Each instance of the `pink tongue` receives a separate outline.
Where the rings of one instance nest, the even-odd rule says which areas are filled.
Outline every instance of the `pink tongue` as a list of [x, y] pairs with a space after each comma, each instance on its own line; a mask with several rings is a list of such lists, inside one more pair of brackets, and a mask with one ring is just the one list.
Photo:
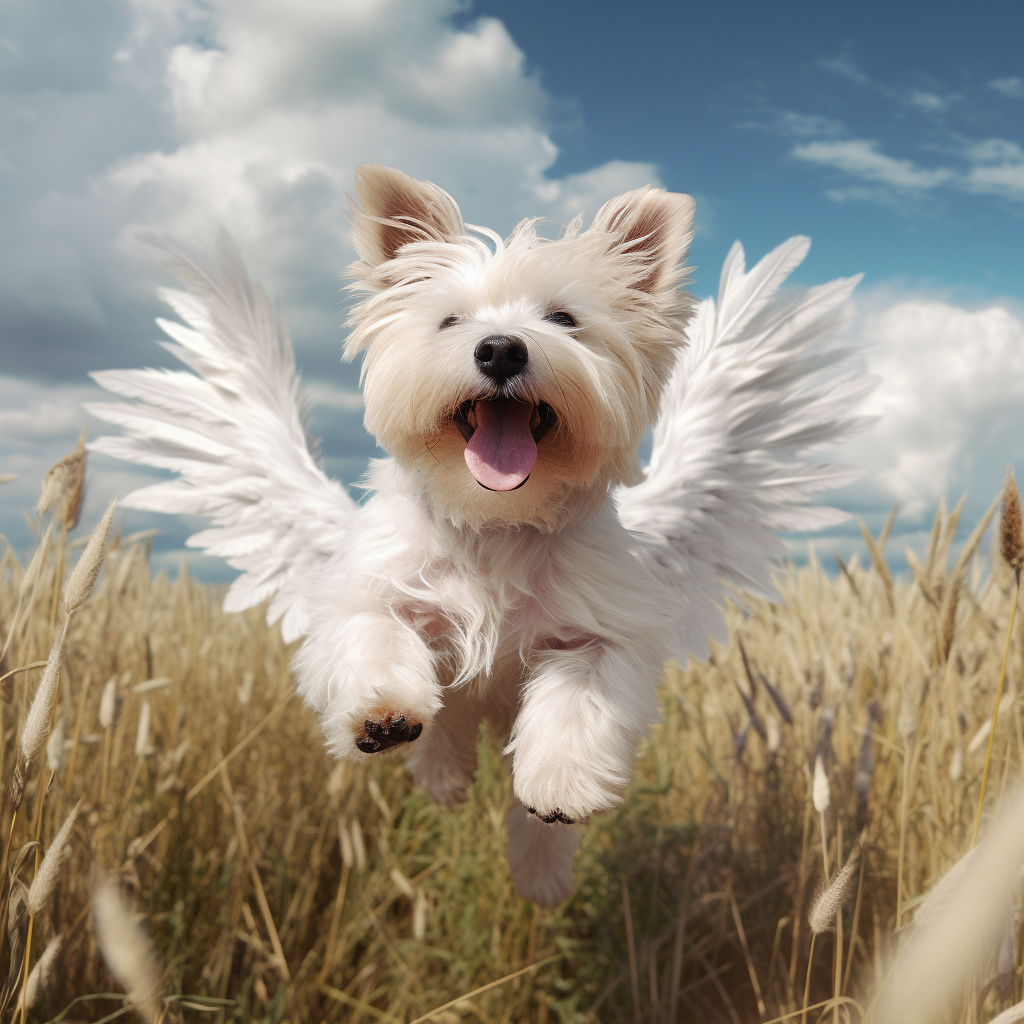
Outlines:
[[475, 479], [483, 486], [496, 491], [509, 491], [521, 485], [529, 475], [537, 459], [537, 445], [528, 426], [534, 407], [511, 399], [479, 400], [475, 407], [477, 426], [465, 448], [465, 460]]

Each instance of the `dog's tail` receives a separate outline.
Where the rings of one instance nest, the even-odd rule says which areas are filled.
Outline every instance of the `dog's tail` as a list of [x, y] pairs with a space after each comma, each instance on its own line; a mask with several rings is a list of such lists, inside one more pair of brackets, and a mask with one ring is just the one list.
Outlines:
[[287, 641], [305, 632], [304, 585], [320, 565], [343, 545], [347, 519], [356, 505], [346, 491], [322, 472], [311, 452], [304, 426], [304, 410], [288, 332], [261, 287], [251, 282], [236, 247], [223, 233], [218, 240], [216, 263], [206, 265], [170, 243], [158, 243], [167, 256], [169, 269], [184, 283], [188, 291], [161, 290], [161, 296], [187, 324], [157, 320], [172, 341], [161, 344], [195, 373], [152, 369], [103, 371], [91, 375], [102, 387], [132, 402], [87, 405], [88, 412], [121, 428], [123, 434], [98, 438], [90, 448], [116, 457], [177, 473], [177, 478], [132, 492], [121, 504], [131, 508], [207, 516], [214, 526], [189, 538], [187, 544], [226, 558], [232, 567], [243, 570], [228, 592], [224, 608], [235, 612], [273, 597], [267, 621], [285, 617], [281, 628]]
[[707, 657], [707, 638], [726, 639], [719, 609], [723, 581], [768, 598], [777, 597], [771, 574], [774, 560], [785, 551], [777, 532], [816, 530], [847, 518], [838, 510], [810, 506], [815, 493], [852, 482], [860, 471], [807, 459], [811, 451], [845, 440], [870, 420], [854, 415], [853, 408], [877, 383], [862, 372], [854, 353], [831, 340], [846, 318], [849, 296], [860, 278], [842, 279], [811, 289], [778, 293], [784, 281], [805, 256], [811, 241], [797, 236], [780, 245], [746, 273], [742, 246], [735, 242], [723, 265], [718, 298], [702, 301], [688, 331], [690, 346], [681, 351], [663, 398], [662, 414], [655, 428], [653, 454], [643, 482], [617, 493], [621, 518], [651, 557], [651, 567], [680, 599], [676, 653]]

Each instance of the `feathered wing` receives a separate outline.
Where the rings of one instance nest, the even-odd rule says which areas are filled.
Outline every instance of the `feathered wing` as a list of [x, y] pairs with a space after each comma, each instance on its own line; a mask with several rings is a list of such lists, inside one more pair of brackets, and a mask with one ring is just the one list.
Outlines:
[[267, 621], [282, 619], [285, 640], [297, 639], [307, 628], [302, 586], [319, 565], [342, 547], [354, 502], [341, 485], [325, 476], [311, 453], [304, 428], [303, 405], [289, 336], [263, 289], [251, 282], [235, 245], [223, 234], [218, 241], [216, 262], [208, 266], [166, 244], [170, 267], [188, 291], [162, 289], [160, 295], [187, 325], [158, 319], [157, 323], [173, 341], [160, 343], [194, 372], [152, 369], [105, 371], [91, 375], [103, 388], [131, 401], [127, 403], [87, 405], [88, 412], [121, 428], [123, 434], [99, 438], [89, 446], [108, 455], [178, 473], [177, 478], [132, 492], [121, 504], [136, 509], [207, 516], [214, 526], [190, 537], [187, 544], [223, 558], [244, 573], [232, 583], [224, 608], [234, 612], [272, 598]]
[[771, 576], [774, 560], [785, 551], [777, 532], [816, 530], [846, 519], [844, 512], [811, 505], [817, 492], [847, 484], [860, 475], [858, 470], [809, 460], [810, 452], [843, 441], [869, 421], [852, 413], [854, 405], [876, 385], [857, 367], [853, 353], [831, 339], [844, 321], [848, 298], [860, 278], [842, 279], [808, 290], [779, 292], [780, 286], [808, 252], [810, 240], [797, 236], [782, 244], [746, 273], [742, 246], [735, 242], [723, 266], [717, 303], [710, 298], [701, 303], [688, 331], [690, 346], [680, 351], [655, 429], [652, 457], [642, 483], [617, 493], [620, 516], [650, 557], [652, 568], [679, 599], [676, 654], [708, 657], [708, 636], [724, 641], [727, 635], [719, 607], [725, 583], [767, 598], [778, 597]]

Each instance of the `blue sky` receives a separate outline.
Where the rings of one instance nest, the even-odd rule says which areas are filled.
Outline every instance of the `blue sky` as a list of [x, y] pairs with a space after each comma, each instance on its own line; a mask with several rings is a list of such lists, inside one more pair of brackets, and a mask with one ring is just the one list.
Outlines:
[[[596, 4], [585, 17], [577, 4], [516, 3], [478, 3], [468, 17], [484, 12], [502, 19], [553, 98], [551, 116], [559, 157], [547, 173], [564, 175], [624, 157], [656, 164], [667, 188], [701, 195], [712, 236], [698, 239], [695, 261], [709, 269], [719, 266], [732, 239], [741, 238], [752, 253], [772, 247], [781, 236], [799, 231], [812, 236], [816, 246], [802, 274], [807, 280], [865, 270], [868, 284], [885, 280], [944, 290], [966, 301], [1000, 295], [1024, 298], [1024, 154], [971, 152], [991, 140], [1024, 145], [1024, 7], [1017, 2], [972, 5], [946, 3], [788, 4]], [[978, 178], [977, 171], [1006, 163], [1012, 168], [1012, 187]]]
[[[751, 263], [791, 234], [808, 233], [815, 243], [796, 280], [809, 284], [864, 271], [849, 339], [884, 382], [869, 404], [881, 424], [842, 456], [865, 467], [865, 478], [835, 499], [877, 525], [894, 501], [902, 504], [892, 554], [920, 540], [939, 497], [970, 491], [965, 527], [989, 504], [1008, 460], [1024, 466], [1024, 8], [1019, 2], [955, 5], [602, 4], [431, 0], [93, 0], [61, 6], [6, 0], [0, 36], [0, 469], [20, 478], [0, 487], [0, 530], [22, 551], [32, 540], [24, 518], [45, 468], [73, 446], [79, 430], [102, 431], [79, 407], [97, 396], [87, 370], [164, 363], [152, 319], [164, 313], [153, 291], [164, 279], [136, 237], [144, 230], [164, 231], [204, 250], [221, 224], [237, 238], [254, 272], [285, 304], [329, 470], [351, 483], [374, 448], [362, 428], [356, 368], [339, 365], [343, 315], [339, 276], [350, 259], [344, 197], [360, 161], [388, 163], [440, 184], [455, 196], [468, 220], [506, 232], [523, 216], [543, 214], [562, 221], [648, 181], [696, 195], [695, 293], [711, 294], [728, 246], [739, 237]], [[92, 464], [85, 524], [94, 521], [106, 500], [150, 479], [140, 471], [97, 456]], [[160, 526], [156, 561], [174, 566], [193, 523], [130, 513], [127, 529]], [[853, 524], [816, 542], [849, 555], [860, 544]], [[193, 554], [194, 571], [224, 579], [223, 567]]]

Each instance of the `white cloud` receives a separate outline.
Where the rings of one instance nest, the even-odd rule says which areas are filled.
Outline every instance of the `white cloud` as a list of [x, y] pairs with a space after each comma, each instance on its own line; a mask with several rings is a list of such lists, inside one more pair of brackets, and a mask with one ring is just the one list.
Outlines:
[[791, 154], [798, 159], [835, 169], [865, 180], [883, 183], [897, 188], [911, 190], [931, 189], [952, 179], [954, 172], [947, 168], [927, 169], [919, 167], [910, 160], [893, 158], [878, 151], [878, 145], [875, 141], [859, 139], [849, 139], [837, 141], [818, 141], [796, 145]]
[[909, 95], [908, 99], [911, 104], [928, 113], [941, 113], [945, 111], [947, 107], [947, 100], [935, 93], [916, 89], [913, 89]]
[[562, 223], [569, 223], [578, 213], [585, 212], [592, 216], [607, 199], [635, 188], [640, 179], [646, 184], [662, 185], [656, 166], [652, 164], [639, 164], [622, 161], [611, 161], [599, 167], [582, 173], [568, 175], [563, 179], [543, 182], [537, 185], [534, 191], [537, 201], [547, 209], [549, 216]]
[[1024, 79], [1017, 77], [1004, 77], [991, 80], [988, 83], [989, 87], [1006, 96], [1012, 98], [1024, 99]]
[[785, 134], [801, 138], [814, 137], [835, 137], [843, 135], [847, 132], [843, 122], [833, 118], [816, 115], [810, 115], [790, 110], [778, 110], [775, 116], [774, 127]]
[[819, 60], [818, 65], [824, 69], [847, 79], [861, 86], [871, 83], [870, 77], [861, 70], [850, 53], [846, 53], [833, 58]]
[[[142, 230], [165, 232], [206, 250], [220, 225], [236, 236], [253, 271], [283, 303], [314, 404], [313, 430], [322, 435], [325, 463], [348, 480], [358, 476], [374, 445], [362, 429], [356, 369], [338, 365], [344, 320], [339, 275], [351, 260], [346, 199], [358, 162], [383, 162], [436, 182], [455, 196], [468, 220], [506, 233], [523, 216], [547, 215], [566, 222], [581, 211], [590, 216], [612, 195], [660, 180], [653, 164], [618, 161], [560, 178], [548, 174], [559, 153], [546, 130], [550, 99], [501, 21], [484, 17], [458, 27], [452, 16], [467, 9], [461, 0], [136, 0], [98, 0], [85, 14], [51, 13], [45, 5], [22, 4], [8, 31], [17, 52], [0, 67], [0, 132], [17, 160], [0, 158], [0, 261], [0, 327], [7, 378], [0, 378], [0, 473], [17, 472], [20, 479], [0, 489], [0, 527], [27, 542], [20, 509], [32, 507], [41, 474], [73, 445], [86, 420], [79, 403], [94, 392], [84, 381], [87, 369], [160, 362], [152, 316], [166, 313], [153, 296], [159, 273], [135, 239]], [[146, 483], [145, 471], [96, 457], [91, 463], [90, 503]], [[162, 518], [163, 543], [180, 546], [189, 524]]]
[[956, 148], [965, 166], [958, 169], [952, 167], [922, 168], [910, 160], [894, 158], [878, 151], [878, 142], [857, 139], [819, 140], [797, 144], [791, 154], [798, 159], [838, 171], [858, 180], [859, 184], [826, 190], [826, 196], [836, 202], [863, 201], [892, 205], [908, 193], [922, 194], [942, 186], [958, 191], [1000, 196], [1011, 199], [1024, 199], [1024, 149], [1012, 140], [995, 138], [977, 142], [957, 141]]
[[932, 508], [940, 497], [952, 495], [970, 481], [986, 495], [997, 490], [1004, 458], [1024, 453], [1024, 321], [1004, 305], [971, 311], [936, 299], [868, 296], [864, 301], [869, 310], [860, 317], [854, 333], [864, 347], [868, 369], [879, 376], [882, 383], [865, 404], [865, 412], [881, 417], [877, 426], [850, 446], [847, 459], [869, 469], [862, 488], [883, 503], [900, 500], [911, 517]]
[[376, 3], [338, 3], [333, 0], [308, 0], [285, 8], [276, 2], [216, 2], [214, 44], [180, 43], [168, 52], [166, 78], [180, 137], [178, 146], [129, 155], [108, 177], [113, 186], [137, 195], [149, 189], [164, 198], [162, 208], [147, 207], [146, 214], [177, 233], [196, 234], [202, 224], [224, 221], [265, 261], [272, 251], [285, 252], [273, 269], [303, 274], [295, 259], [297, 238], [303, 238], [308, 258], [348, 259], [344, 195], [358, 162], [386, 162], [436, 182], [456, 196], [469, 220], [506, 230], [520, 217], [542, 213], [567, 221], [583, 210], [592, 215], [600, 203], [617, 193], [658, 179], [656, 167], [620, 161], [557, 181], [544, 176], [558, 155], [544, 128], [547, 96], [501, 22], [486, 17], [461, 30], [447, 19], [459, 6], [447, 0], [382, 0]]
[[315, 406], [330, 409], [346, 412], [361, 412], [364, 406], [362, 391], [338, 387], [323, 381], [315, 380], [305, 384], [304, 389], [305, 394]]
[[964, 187], [970, 191], [1008, 196], [1012, 198], [1024, 198], [1024, 150], [1014, 142], [1001, 139], [991, 139], [969, 146], [966, 156], [972, 165], [964, 181]]
[[[590, 215], [610, 194], [658, 179], [652, 165], [620, 161], [562, 180], [547, 177], [558, 153], [547, 132], [548, 96], [500, 20], [484, 17], [458, 28], [451, 17], [465, 8], [458, 0], [241, 0], [131, 0], [100, 0], [94, 16], [63, 21], [30, 4], [16, 27], [19, 59], [5, 69], [5, 91], [0, 93], [0, 129], [19, 160], [0, 167], [1, 258], [8, 269], [0, 283], [0, 331], [9, 347], [8, 369], [69, 379], [95, 367], [136, 361], [137, 344], [151, 336], [153, 270], [133, 240], [141, 229], [164, 231], [204, 248], [222, 224], [237, 237], [254, 271], [285, 301], [303, 361], [322, 370], [337, 360], [340, 338], [338, 275], [350, 260], [346, 198], [357, 162], [385, 162], [439, 183], [456, 197], [469, 220], [506, 232], [523, 216], [549, 215], [568, 220], [584, 203]], [[51, 88], [74, 52], [88, 69], [62, 89]], [[40, 344], [48, 346], [52, 359], [39, 360]]]

